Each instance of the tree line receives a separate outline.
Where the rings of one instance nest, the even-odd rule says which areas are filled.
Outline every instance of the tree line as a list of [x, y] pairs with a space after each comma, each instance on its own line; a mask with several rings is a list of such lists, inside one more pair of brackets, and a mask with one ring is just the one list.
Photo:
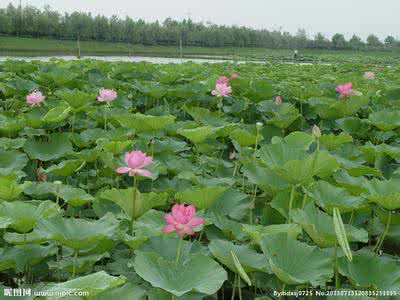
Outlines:
[[122, 42], [147, 45], [172, 45], [177, 46], [181, 43], [185, 46], [230, 47], [253, 47], [302, 49], [306, 48], [327, 49], [338, 49], [368, 50], [400, 48], [400, 42], [392, 36], [387, 36], [382, 42], [375, 34], [370, 34], [365, 41], [355, 34], [347, 41], [343, 34], [337, 33], [330, 39], [326, 38], [321, 32], [312, 37], [308, 37], [305, 31], [301, 29], [295, 34], [276, 30], [256, 29], [240, 26], [228, 26], [206, 23], [194, 22], [190, 19], [179, 21], [168, 18], [162, 22], [146, 22], [142, 19], [136, 20], [129, 17], [120, 18], [115, 15], [109, 18], [101, 15], [94, 16], [90, 13], [77, 12], [61, 14], [48, 6], [43, 9], [39, 9], [32, 6], [17, 7], [10, 4], [5, 8], [0, 8], [0, 34], [15, 36], [62, 39], [73, 39], [115, 42]]

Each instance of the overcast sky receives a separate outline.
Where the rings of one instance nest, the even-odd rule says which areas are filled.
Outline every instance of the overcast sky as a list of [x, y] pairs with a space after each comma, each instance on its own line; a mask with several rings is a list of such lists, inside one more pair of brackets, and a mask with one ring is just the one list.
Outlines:
[[[390, 34], [400, 39], [400, 19], [398, 15], [400, 11], [400, 0], [266, 0], [85, 0], [22, 0], [22, 5], [33, 5], [41, 8], [47, 5], [60, 11], [71, 12], [77, 10], [110, 16], [114, 14], [123, 17], [127, 15], [135, 19], [141, 18], [147, 20], [163, 20], [168, 17], [176, 19], [182, 19], [189, 16], [195, 21], [211, 22], [219, 24], [234, 25], [242, 25], [255, 28], [278, 29], [295, 33], [298, 28], [304, 28], [311, 37], [317, 32], [321, 32], [330, 37], [337, 32], [344, 33], [347, 38], [355, 33], [364, 38], [370, 33], [376, 33], [381, 39]], [[20, 0], [0, 0], [0, 8], [11, 2], [17, 6]]]

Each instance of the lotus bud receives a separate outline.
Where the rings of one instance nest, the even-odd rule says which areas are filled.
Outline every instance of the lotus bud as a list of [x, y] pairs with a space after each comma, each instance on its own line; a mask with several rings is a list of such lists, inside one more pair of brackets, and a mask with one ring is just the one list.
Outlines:
[[261, 129], [263, 127], [263, 123], [261, 122], [257, 122], [256, 125], [257, 129]]
[[232, 151], [229, 155], [229, 159], [232, 160], [236, 159], [237, 157], [237, 153], [234, 151]]
[[321, 133], [320, 128], [316, 125], [314, 125], [312, 129], [312, 134], [315, 138], [319, 139], [321, 137]]

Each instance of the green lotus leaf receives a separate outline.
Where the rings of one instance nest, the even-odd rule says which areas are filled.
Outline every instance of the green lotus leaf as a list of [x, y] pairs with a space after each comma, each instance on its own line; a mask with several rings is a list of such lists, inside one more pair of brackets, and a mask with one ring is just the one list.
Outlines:
[[264, 139], [262, 135], [259, 135], [257, 140], [257, 135], [253, 134], [246, 130], [239, 128], [236, 129], [230, 133], [230, 138], [238, 142], [240, 146], [245, 147], [253, 145], [257, 142], [259, 142], [263, 140]]
[[313, 137], [303, 132], [296, 131], [290, 134], [284, 138], [276, 137], [272, 138], [272, 144], [265, 146], [261, 148], [261, 155], [264, 152], [265, 161], [267, 162], [269, 166], [283, 165], [285, 161], [292, 160], [299, 160], [303, 159], [307, 157], [307, 151], [314, 140]]
[[257, 165], [257, 164], [253, 162], [251, 163], [246, 163], [242, 168], [244, 175], [248, 178], [251, 183], [255, 184], [264, 191], [269, 192], [275, 194], [277, 191], [286, 189], [289, 183], [282, 178], [273, 173], [271, 169]]
[[217, 200], [214, 203], [212, 207], [218, 212], [222, 214], [226, 215], [233, 219], [238, 220], [242, 219], [248, 215], [248, 210], [250, 205], [249, 196], [244, 193], [232, 188], [230, 188], [219, 196]]
[[[156, 210], [151, 209], [145, 213], [140, 217], [133, 223], [133, 230], [135, 237], [141, 238], [144, 237], [147, 239], [154, 236], [158, 236], [163, 234], [161, 229], [166, 225], [166, 223], [163, 218], [164, 213]], [[128, 242], [129, 243], [129, 239], [126, 239]]]
[[220, 112], [215, 112], [201, 107], [197, 107], [193, 106], [193, 107], [184, 106], [183, 109], [186, 112], [191, 115], [192, 118], [198, 123], [211, 126], [216, 127], [227, 125], [225, 120], [224, 119], [224, 115]]
[[100, 193], [99, 197], [102, 199], [114, 202], [130, 217], [136, 219], [141, 216], [145, 213], [152, 208], [164, 205], [168, 198], [168, 193], [141, 193], [136, 189], [135, 207], [133, 204], [134, 188], [122, 189], [114, 189], [106, 190]]
[[268, 123], [282, 129], [286, 129], [287, 128], [300, 117], [300, 113], [296, 107], [289, 103], [284, 103], [277, 105], [271, 100], [266, 101], [258, 102], [258, 109], [262, 112], [266, 113], [269, 118], [265, 121], [267, 125]]
[[[276, 210], [284, 217], [288, 220], [288, 215], [290, 203], [292, 188], [286, 188], [288, 189], [282, 190], [277, 192], [270, 203], [270, 206]], [[303, 198], [304, 198], [301, 193], [297, 193], [295, 189], [293, 196], [292, 205], [291, 203], [291, 208], [299, 208], [302, 206]]]
[[100, 152], [98, 149], [85, 149], [79, 152], [75, 152], [73, 155], [78, 159], [82, 160], [86, 162], [94, 162], [98, 159]]
[[23, 190], [23, 189], [22, 185], [19, 185], [16, 180], [12, 174], [11, 175], [5, 176], [0, 176], [0, 202], [5, 201], [11, 201], [15, 200], [19, 197]]
[[302, 160], [307, 158], [308, 154], [306, 150], [303, 145], [299, 145], [292, 143], [288, 143], [286, 139], [275, 142], [269, 145], [266, 145], [261, 148], [260, 155], [265, 162], [268, 166], [274, 168], [274, 167], [283, 165], [286, 161], [295, 160]]
[[227, 125], [220, 126], [215, 128], [215, 133], [217, 137], [226, 137], [230, 135], [232, 131], [233, 131], [238, 128], [238, 125], [236, 124], [225, 124]]
[[24, 191], [24, 194], [36, 199], [44, 199], [48, 198], [53, 195], [57, 195], [57, 191], [59, 191], [62, 187], [62, 185], [58, 185], [54, 183], [50, 182], [25, 182], [26, 184]]
[[354, 136], [365, 136], [370, 128], [368, 120], [355, 117], [346, 117], [348, 118], [337, 119], [336, 122], [338, 124], [339, 128], [348, 133]]
[[114, 239], [119, 223], [110, 212], [100, 219], [95, 221], [89, 221], [84, 219], [70, 218], [67, 219], [60, 216], [56, 216], [51, 218], [44, 218], [39, 220], [36, 225], [34, 232], [49, 241], [55, 241], [62, 245], [69, 247], [75, 250], [81, 250], [91, 248], [98, 243], [104, 241], [111, 241]]
[[148, 239], [148, 237], [142, 236], [131, 236], [127, 234], [125, 234], [123, 239], [124, 243], [130, 247], [131, 249], [135, 250], [137, 249], [145, 243]]
[[353, 254], [353, 259], [350, 263], [344, 256], [338, 259], [340, 273], [348, 278], [355, 288], [370, 289], [384, 291], [398, 291], [400, 286], [400, 272], [399, 263], [392, 259], [385, 257], [381, 257], [372, 252], [366, 251], [360, 251]]
[[[206, 212], [206, 221], [211, 223], [217, 228], [221, 231], [222, 236], [231, 239], [244, 240], [246, 236], [243, 230], [242, 223], [231, 219], [219, 212], [214, 209], [208, 209]], [[195, 231], [201, 229], [200, 225], [197, 230], [195, 227]]]
[[73, 81], [76, 77], [78, 75], [73, 73], [75, 72], [71, 72], [70, 67], [64, 67], [58, 66], [49, 69], [45, 69], [45, 71], [43, 72], [38, 73], [36, 77], [37, 82], [40, 83], [45, 86], [49, 86], [61, 88], [62, 87], [69, 86]]
[[4, 138], [0, 138], [0, 148], [4, 149], [5, 150], [18, 149], [22, 148], [26, 140], [25, 138], [6, 138], [2, 137]]
[[12, 118], [4, 116], [5, 115], [0, 115], [0, 135], [2, 136], [9, 137], [13, 137], [15, 136], [25, 127], [26, 123], [25, 118], [21, 117]]
[[[142, 287], [131, 282], [127, 282], [127, 283], [121, 286], [111, 289], [109, 289], [93, 297], [93, 300], [108, 300], [112, 299], [125, 300], [144, 300], [147, 298], [146, 294], [147, 294], [146, 290], [142, 288]], [[170, 299], [170, 294], [169, 297]]]
[[212, 240], [208, 246], [213, 256], [221, 263], [227, 267], [233, 272], [237, 273], [238, 271], [235, 264], [230, 252], [233, 251], [239, 260], [242, 267], [245, 272], [270, 272], [268, 270], [269, 266], [267, 261], [263, 255], [257, 252], [253, 249], [247, 245], [236, 245], [231, 242], [222, 240]]
[[350, 149], [353, 147], [342, 147], [335, 150], [334, 158], [340, 163], [342, 168], [346, 170], [352, 176], [363, 176], [365, 175], [381, 177], [382, 175], [381, 171], [375, 168], [364, 165], [366, 161], [361, 157], [359, 149]]
[[393, 178], [389, 180], [383, 180], [373, 179], [369, 181], [366, 185], [367, 190], [363, 195], [371, 202], [373, 202], [388, 210], [395, 210], [400, 208], [400, 178]]
[[154, 146], [156, 153], [171, 154], [179, 153], [189, 149], [188, 145], [184, 142], [177, 139], [169, 138], [168, 139], [167, 137], [162, 140], [155, 140]]
[[42, 246], [40, 245], [31, 244], [27, 245], [15, 246], [11, 248], [3, 249], [5, 248], [0, 248], [0, 270], [14, 269], [18, 272], [23, 272], [26, 265], [33, 266], [39, 263], [48, 257], [50, 257], [56, 254], [57, 249], [55, 245]]
[[313, 286], [324, 286], [333, 276], [333, 258], [331, 255], [317, 247], [308, 245], [300, 242], [284, 233], [273, 235], [267, 235], [262, 238], [261, 243], [261, 247], [269, 262], [273, 273], [282, 281], [286, 284], [291, 285], [309, 284]]
[[323, 147], [330, 151], [335, 149], [339, 147], [344, 144], [353, 142], [353, 139], [351, 135], [343, 132], [338, 135], [332, 134], [334, 133], [327, 134], [323, 134], [320, 139], [320, 142]]
[[25, 121], [27, 126], [37, 129], [40, 129], [43, 125], [44, 123], [43, 118], [46, 114], [48, 111], [40, 107], [36, 107], [29, 111], [24, 114]]
[[180, 259], [176, 265], [174, 260], [168, 260], [161, 256], [153, 252], [147, 252], [137, 251], [134, 263], [134, 267], [137, 274], [145, 280], [149, 282], [154, 287], [160, 288], [178, 297], [191, 292], [199, 292], [207, 295], [211, 295], [217, 292], [227, 278], [227, 273], [221, 266], [208, 256], [200, 254], [193, 254], [184, 260]]
[[330, 176], [339, 168], [339, 164], [335, 157], [327, 152], [321, 151], [317, 154], [311, 155], [304, 160], [300, 161], [290, 161], [285, 164], [283, 168], [277, 168], [275, 171], [288, 181], [294, 184], [310, 182], [315, 175], [322, 178], [326, 178]]
[[73, 206], [79, 206], [84, 205], [93, 201], [94, 197], [89, 194], [86, 193], [84, 189], [77, 188], [70, 186], [65, 185], [60, 188], [60, 189], [58, 193], [59, 197], [61, 198], [69, 204]]
[[129, 141], [110, 141], [107, 139], [102, 138], [97, 140], [97, 143], [99, 147], [100, 148], [115, 155], [121, 154], [121, 153], [129, 147], [132, 147], [133, 142], [128, 140]]
[[[163, 236], [158, 236], [150, 238], [147, 242], [143, 244], [139, 250], [143, 252], [150, 252], [155, 253], [161, 257], [167, 260], [175, 262], [176, 258], [177, 249], [181, 240], [175, 235], [170, 236], [163, 234]], [[183, 261], [187, 259], [194, 254], [200, 254], [209, 255], [209, 250], [200, 243], [196, 241], [192, 243], [188, 241], [183, 240], [181, 247], [180, 259]]]
[[87, 106], [90, 102], [94, 102], [96, 96], [93, 94], [87, 93], [80, 90], [75, 89], [73, 90], [63, 89], [65, 90], [62, 90], [57, 93], [60, 98], [69, 104], [72, 108], [77, 109]]
[[[301, 226], [318, 246], [323, 248], [334, 247], [337, 241], [336, 234], [334, 228], [333, 218], [329, 215], [317, 209], [311, 201], [304, 209], [295, 209], [290, 212], [290, 215], [293, 221]], [[363, 229], [359, 229], [347, 224], [345, 226], [347, 239], [351, 242], [368, 242], [368, 232]]]
[[347, 116], [351, 116], [358, 112], [360, 108], [369, 102], [368, 96], [352, 96], [345, 99], [323, 98], [325, 97], [315, 98], [308, 99], [308, 103], [313, 110], [323, 119], [337, 119], [342, 118]]
[[109, 253], [104, 253], [102, 254], [96, 254], [84, 256], [78, 256], [76, 260], [73, 256], [65, 257], [61, 260], [57, 261], [52, 261], [48, 262], [49, 269], [55, 272], [59, 270], [64, 272], [73, 273], [74, 267], [75, 264], [75, 271], [77, 274], [81, 274], [91, 270], [94, 264], [104, 258], [109, 258]]
[[82, 165], [83, 161], [79, 159], [75, 160], [65, 160], [60, 163], [56, 165], [53, 165], [46, 169], [46, 172], [52, 174], [56, 176], [69, 176], [71, 175]]
[[387, 99], [391, 101], [395, 101], [400, 99], [400, 86], [396, 84], [390, 84], [385, 88], [387, 88], [386, 95]]
[[199, 144], [210, 138], [215, 136], [216, 131], [216, 127], [206, 126], [201, 126], [203, 127], [199, 127], [191, 129], [180, 129], [176, 132], [188, 139], [195, 144]]
[[28, 243], [33, 244], [41, 244], [45, 242], [46, 242], [46, 238], [41, 236], [35, 232], [33, 231], [34, 232], [26, 233], [22, 234], [14, 232], [6, 232], [4, 235], [4, 240], [8, 243], [16, 245], [24, 245]]
[[21, 171], [27, 164], [28, 160], [28, 157], [23, 153], [21, 153], [17, 151], [10, 151], [0, 150], [0, 174], [3, 175], [7, 175], [13, 172]]
[[24, 146], [24, 151], [28, 154], [31, 159], [37, 159], [43, 161], [48, 161], [60, 158], [72, 152], [72, 145], [68, 138], [68, 136], [64, 134], [51, 134], [48, 141], [40, 141], [32, 139], [27, 140]]
[[47, 285], [42, 291], [45, 293], [51, 293], [75, 290], [78, 291], [83, 291], [88, 293], [90, 297], [94, 297], [99, 294], [112, 289], [125, 283], [127, 277], [121, 276], [117, 277], [108, 275], [105, 271], [102, 271], [82, 277], [79, 277], [62, 283], [52, 284]]
[[187, 203], [194, 204], [196, 208], [201, 209], [206, 209], [212, 207], [218, 200], [227, 190], [227, 187], [219, 186], [211, 186], [209, 187], [195, 188], [176, 193], [175, 198], [179, 201], [183, 203]]
[[175, 116], [170, 115], [160, 116], [154, 116], [137, 113], [135, 114], [131, 114], [115, 115], [114, 117], [122, 126], [134, 129], [138, 132], [145, 132], [149, 131], [152, 132], [157, 131], [162, 129], [168, 125], [175, 123]]
[[[15, 201], [13, 202], [4, 202], [0, 203], [0, 224], [2, 219], [9, 220], [9, 224], [7, 226], [21, 233], [26, 233], [32, 230], [38, 220], [43, 217], [47, 217], [55, 215], [58, 211], [58, 207], [52, 201], [47, 201], [41, 202], [39, 206], [36, 206], [28, 202]], [[0, 228], [7, 228], [0, 225]]]
[[33, 81], [20, 78], [12, 78], [8, 80], [7, 79], [6, 86], [16, 91], [21, 91], [28, 92], [34, 89], [38, 88], [38, 85], [34, 82]]
[[329, 183], [321, 180], [314, 183], [308, 191], [308, 195], [317, 202], [318, 205], [323, 208], [326, 212], [332, 213], [334, 207], [337, 207], [342, 212], [350, 212], [360, 208], [365, 200], [361, 197], [352, 196], [348, 193], [346, 189], [334, 186]]
[[400, 127], [400, 112], [396, 110], [393, 110], [386, 109], [376, 112], [370, 114], [368, 118], [372, 125], [383, 131], [390, 131], [399, 127]]
[[[379, 206], [373, 206], [372, 209], [374, 213], [382, 224], [388, 224], [389, 220], [389, 212], [383, 208]], [[390, 219], [390, 224], [395, 225], [396, 225], [400, 224], [400, 214], [398, 214], [392, 213]], [[374, 220], [372, 220], [371, 223], [374, 223]], [[392, 227], [389, 228], [392, 229]]]
[[65, 103], [61, 103], [60, 105], [53, 108], [49, 110], [47, 114], [42, 118], [42, 121], [52, 123], [56, 123], [64, 121], [68, 116], [72, 108]]
[[274, 144], [278, 143], [284, 144], [293, 148], [295, 151], [300, 150], [308, 150], [313, 142], [316, 140], [313, 136], [303, 132], [299, 131], [296, 131], [291, 133], [283, 138], [278, 136], [274, 136], [271, 141]]
[[239, 77], [235, 78], [230, 78], [230, 82], [232, 87], [234, 91], [239, 93], [242, 94], [247, 93], [250, 88], [251, 81], [247, 78], [243, 77]]
[[0, 216], [0, 228], [3, 229], [8, 228], [12, 223], [12, 219], [10, 217], [4, 216]]
[[108, 141], [111, 137], [108, 132], [109, 131], [105, 132], [104, 129], [97, 128], [93, 128], [91, 129], [87, 129], [83, 131], [79, 134], [76, 133], [72, 138], [75, 144], [76, 144], [80, 147], [87, 147], [96, 142], [98, 139], [105, 138], [106, 138]]
[[354, 195], [359, 195], [363, 192], [367, 190], [366, 188], [366, 184], [369, 180], [367, 178], [362, 176], [358, 177], [354, 177], [348, 174], [349, 173], [343, 170], [340, 170], [334, 174], [334, 177], [337, 183], [341, 186], [345, 188], [349, 191]]
[[359, 149], [362, 153], [364, 157], [368, 162], [373, 163], [374, 163], [376, 159], [380, 156], [385, 155], [387, 155], [394, 159], [400, 158], [400, 147], [391, 146], [386, 144], [374, 145], [370, 142], [366, 142], [363, 146], [359, 147]]
[[286, 139], [279, 142], [263, 146], [260, 151], [260, 157], [269, 168], [281, 177], [293, 184], [301, 184], [310, 183], [316, 175], [323, 178], [329, 176], [338, 169], [339, 165], [337, 161], [332, 155], [325, 151], [320, 151], [310, 154], [301, 147], [300, 147]]
[[286, 233], [291, 237], [295, 239], [302, 234], [302, 228], [297, 224], [292, 223], [290, 224], [277, 224], [265, 226], [261, 225], [253, 225], [243, 224], [243, 229], [245, 233], [249, 235], [250, 238], [258, 244], [260, 244], [263, 237], [266, 236], [274, 235], [282, 233]]
[[250, 83], [250, 91], [248, 95], [247, 96], [253, 101], [258, 102], [262, 100], [270, 99], [273, 95], [273, 89], [272, 85], [269, 81], [265, 80], [252, 80]]

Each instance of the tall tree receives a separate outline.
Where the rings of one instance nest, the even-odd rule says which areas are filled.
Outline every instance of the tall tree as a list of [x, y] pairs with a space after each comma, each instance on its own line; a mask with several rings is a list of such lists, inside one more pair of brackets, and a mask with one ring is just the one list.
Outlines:
[[345, 49], [347, 45], [346, 39], [345, 38], [343, 34], [337, 33], [332, 37], [332, 45], [334, 49]]

